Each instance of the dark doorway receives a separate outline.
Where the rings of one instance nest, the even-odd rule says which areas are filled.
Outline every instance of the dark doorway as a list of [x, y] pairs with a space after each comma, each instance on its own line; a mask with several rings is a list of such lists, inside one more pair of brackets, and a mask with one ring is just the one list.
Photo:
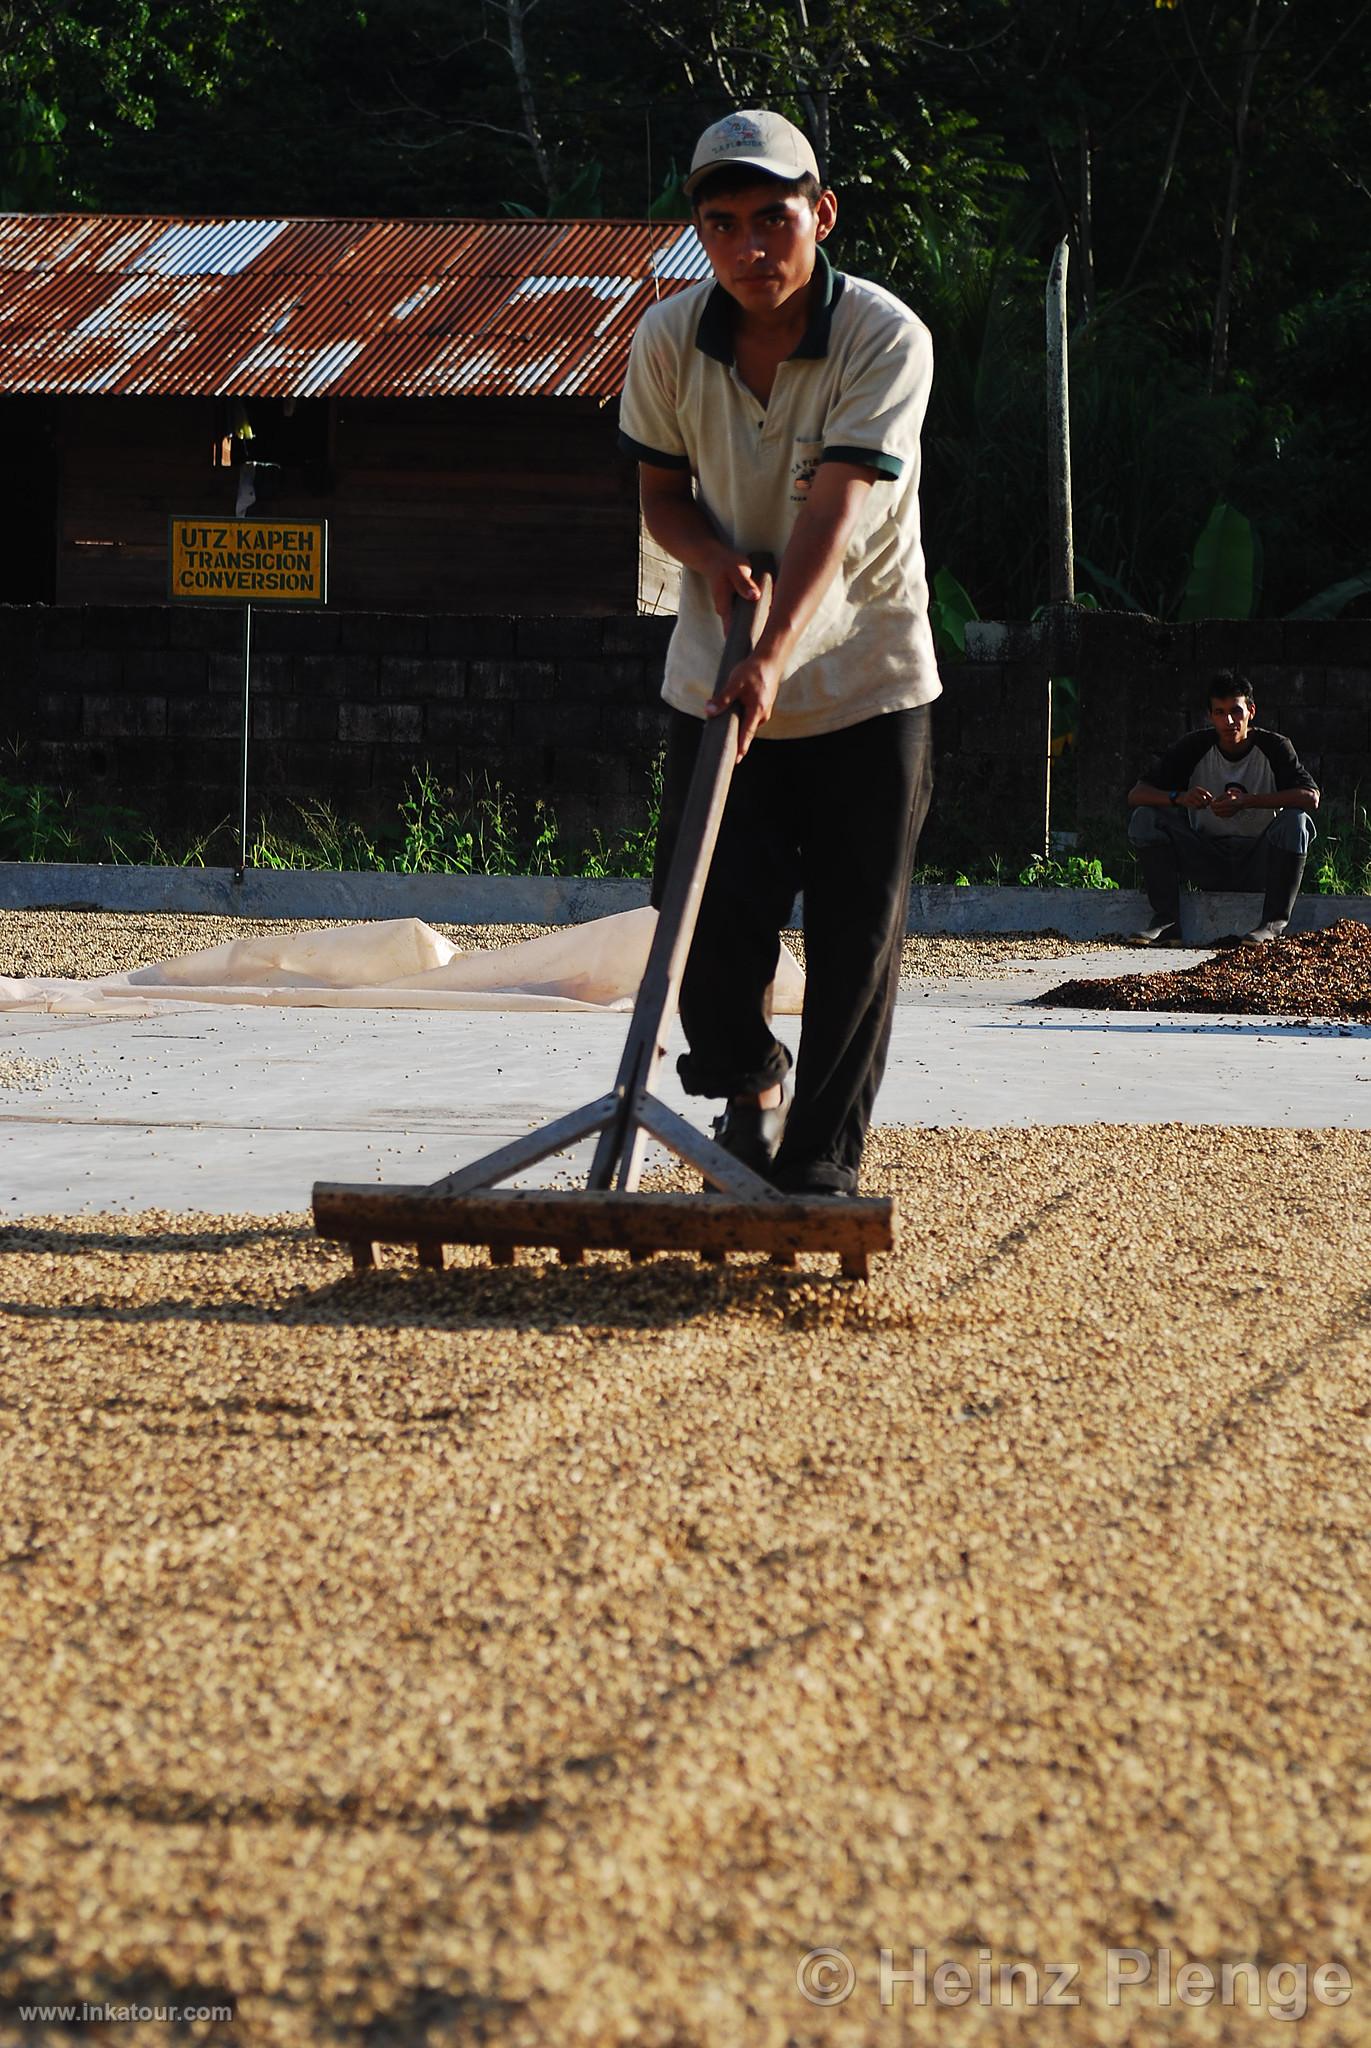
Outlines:
[[0, 605], [55, 604], [59, 477], [56, 401], [39, 395], [0, 398], [0, 544]]

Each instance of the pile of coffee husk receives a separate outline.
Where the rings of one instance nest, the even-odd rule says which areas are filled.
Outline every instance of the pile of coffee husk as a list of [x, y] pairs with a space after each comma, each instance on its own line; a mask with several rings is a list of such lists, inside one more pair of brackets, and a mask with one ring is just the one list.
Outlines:
[[1267, 943], [1220, 952], [1198, 964], [1180, 971], [1134, 974], [1108, 979], [1072, 979], [1033, 998], [1040, 1005], [1092, 1009], [1221, 1013], [1362, 1019], [1371, 1017], [1371, 927], [1346, 918], [1325, 929]]

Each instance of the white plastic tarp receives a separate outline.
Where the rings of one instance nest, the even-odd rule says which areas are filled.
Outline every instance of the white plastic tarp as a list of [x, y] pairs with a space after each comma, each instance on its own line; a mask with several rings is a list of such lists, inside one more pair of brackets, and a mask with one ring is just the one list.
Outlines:
[[[401, 919], [240, 939], [104, 979], [74, 981], [55, 978], [0, 979], [0, 1009], [94, 1015], [146, 1015], [195, 1003], [267, 1006], [480, 1010], [630, 1010], [651, 946], [657, 912], [644, 907], [504, 947], [465, 953], [419, 919]], [[793, 955], [783, 946], [772, 1005], [777, 1014], [798, 1014], [803, 1001], [803, 973]]]

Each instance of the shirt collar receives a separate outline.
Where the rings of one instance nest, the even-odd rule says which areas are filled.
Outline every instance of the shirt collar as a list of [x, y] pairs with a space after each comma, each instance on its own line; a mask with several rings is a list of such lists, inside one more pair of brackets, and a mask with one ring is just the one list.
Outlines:
[[[833, 312], [845, 284], [844, 274], [836, 272], [821, 245], [816, 248], [816, 262], [812, 280], [814, 289], [809, 320], [804, 334], [789, 359], [823, 359], [828, 353]], [[695, 346], [702, 352], [728, 366], [734, 362], [733, 334], [738, 305], [721, 285], [715, 284], [706, 300], [696, 329]]]

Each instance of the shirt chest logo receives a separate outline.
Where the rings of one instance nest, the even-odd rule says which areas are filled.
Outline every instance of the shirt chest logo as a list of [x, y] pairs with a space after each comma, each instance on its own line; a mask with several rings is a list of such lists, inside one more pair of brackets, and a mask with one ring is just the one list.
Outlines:
[[807, 501], [821, 459], [822, 449], [821, 443], [797, 441], [792, 456], [790, 467], [790, 503], [802, 505]]

